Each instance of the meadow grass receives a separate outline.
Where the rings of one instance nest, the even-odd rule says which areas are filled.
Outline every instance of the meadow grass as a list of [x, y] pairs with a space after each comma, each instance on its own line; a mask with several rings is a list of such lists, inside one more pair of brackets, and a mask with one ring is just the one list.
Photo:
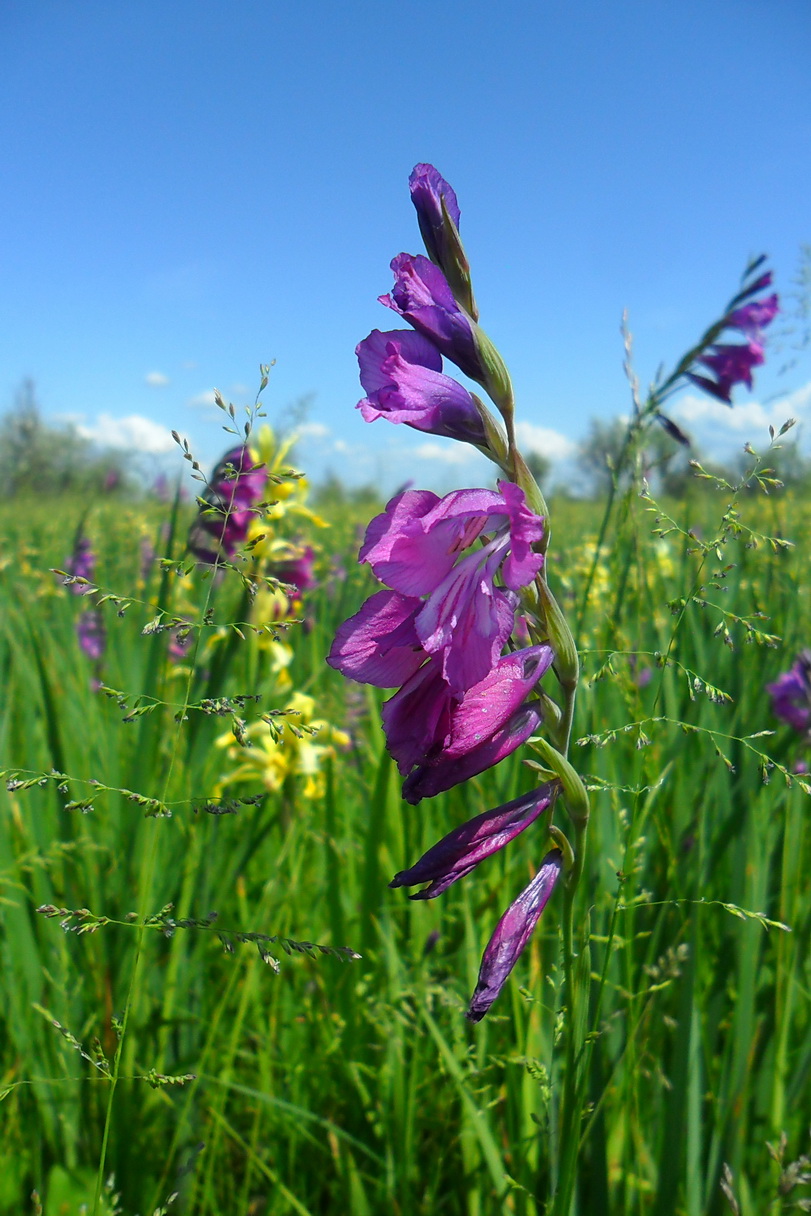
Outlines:
[[[588, 1086], [577, 1143], [559, 1144], [567, 1011], [560, 958], [559, 904], [554, 899], [493, 1012], [477, 1027], [463, 1019], [484, 946], [500, 913], [540, 862], [529, 833], [436, 901], [412, 903], [386, 883], [452, 826], [533, 786], [533, 774], [516, 758], [416, 808], [404, 805], [378, 722], [382, 693], [346, 682], [323, 662], [337, 626], [373, 586], [355, 554], [368, 515], [326, 505], [318, 588], [305, 596], [305, 624], [288, 628], [290, 688], [283, 687], [267, 639], [246, 630], [203, 628], [197, 661], [168, 662], [166, 633], [142, 634], [158, 607], [210, 603], [214, 624], [246, 619], [240, 580], [188, 581], [155, 563], [141, 576], [139, 540], [152, 538], [160, 555], [181, 556], [189, 511], [99, 503], [84, 524], [98, 551], [97, 584], [134, 600], [121, 617], [108, 601], [104, 684], [127, 695], [125, 704], [92, 688], [92, 667], [76, 645], [75, 620], [85, 604], [48, 571], [63, 566], [86, 503], [7, 503], [0, 515], [0, 666], [3, 694], [0, 716], [0, 836], [2, 1212], [150, 1215], [161, 1210], [220, 1216], [336, 1213], [471, 1216], [544, 1212], [565, 1152], [577, 1153], [576, 1216], [707, 1216], [788, 1211], [809, 1192], [796, 1182], [811, 1120], [809, 792], [792, 776], [802, 741], [773, 719], [765, 690], [811, 637], [807, 574], [811, 505], [804, 497], [743, 495], [741, 517], [762, 535], [793, 540], [793, 550], [732, 535], [722, 522], [730, 496], [710, 490], [666, 506], [676, 531], [647, 500], [630, 495], [616, 515], [594, 575], [579, 641], [584, 665], [572, 753], [592, 792], [592, 834], [575, 912], [586, 1045], [576, 1067]], [[235, 762], [220, 740], [234, 717], [192, 709], [206, 699], [261, 695], [238, 711], [246, 718], [288, 705], [293, 689], [314, 698], [317, 717], [349, 733], [350, 744], [324, 753], [318, 783], [292, 772], [270, 793], [260, 780], [222, 784]], [[599, 529], [599, 504], [555, 501], [548, 577], [560, 601], [576, 615]], [[224, 815], [204, 811], [213, 796], [263, 796]], [[689, 529], [705, 541], [721, 535], [717, 553], [694, 553]], [[156, 708], [129, 721], [139, 693]], [[301, 946], [349, 947], [360, 959]]]

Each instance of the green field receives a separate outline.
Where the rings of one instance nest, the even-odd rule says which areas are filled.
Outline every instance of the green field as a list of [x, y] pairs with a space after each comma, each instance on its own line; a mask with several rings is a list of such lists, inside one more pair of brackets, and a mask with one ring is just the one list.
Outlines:
[[[318, 586], [303, 595], [298, 622], [276, 631], [267, 601], [253, 607], [237, 571], [209, 578], [158, 561], [181, 561], [193, 507], [117, 501], [7, 501], [0, 515], [0, 767], [0, 970], [1, 1212], [246, 1215], [479, 1216], [548, 1212], [562, 1171], [573, 1175], [575, 1216], [762, 1216], [811, 1203], [802, 1175], [811, 1120], [810, 793], [794, 775], [804, 740], [773, 717], [765, 689], [811, 639], [808, 575], [811, 505], [804, 497], [701, 487], [668, 507], [671, 525], [637, 493], [618, 503], [589, 585], [601, 504], [552, 501], [548, 581], [572, 621], [589, 589], [579, 640], [583, 670], [570, 757], [591, 790], [589, 846], [574, 912], [579, 1025], [575, 1027], [561, 963], [561, 901], [556, 894], [490, 1015], [475, 1027], [463, 1018], [485, 944], [502, 911], [534, 873], [546, 846], [529, 831], [436, 901], [412, 902], [386, 884], [452, 826], [537, 784], [519, 756], [415, 808], [404, 804], [379, 723], [380, 691], [348, 682], [324, 663], [336, 628], [374, 588], [356, 550], [370, 512], [321, 504], [328, 528], [288, 513], [272, 525], [314, 544]], [[93, 596], [77, 596], [59, 578], [80, 525], [98, 554]], [[105, 593], [106, 654], [98, 671], [76, 643], [76, 618]], [[143, 632], [163, 612], [194, 622], [190, 647], [172, 662], [166, 632]], [[561, 1113], [576, 1044], [580, 1111], [567, 1132]], [[272, 717], [277, 742], [259, 715], [292, 707], [301, 715]]]

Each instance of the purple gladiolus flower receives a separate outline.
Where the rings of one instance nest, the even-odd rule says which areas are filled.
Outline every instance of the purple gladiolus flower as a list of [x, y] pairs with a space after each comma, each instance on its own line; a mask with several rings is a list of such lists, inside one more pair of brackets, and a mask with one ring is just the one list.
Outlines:
[[413, 802], [456, 784], [464, 778], [455, 778], [444, 784], [444, 779], [454, 775], [460, 762], [472, 763], [472, 772], [478, 772], [496, 761], [477, 767], [476, 760], [496, 736], [501, 742], [501, 734], [523, 706], [532, 689], [551, 664], [553, 656], [551, 647], [543, 645], [503, 656], [482, 681], [467, 691], [460, 699], [454, 698], [437, 661], [432, 659], [415, 673], [394, 696], [384, 703], [382, 714], [388, 749], [404, 777], [416, 765], [420, 766], [414, 774], [416, 789], [439, 782], [438, 789], [419, 793], [412, 799], [406, 791], [413, 787], [406, 781], [403, 795]]
[[710, 348], [708, 353], [699, 357], [696, 361], [710, 370], [715, 374], [715, 381], [696, 373], [688, 373], [688, 378], [709, 393], [727, 404], [731, 404], [731, 390], [736, 384], [745, 383], [751, 391], [752, 385], [752, 369], [764, 363], [764, 356], [761, 347], [753, 343], [748, 345], [734, 344], [718, 344]]
[[[73, 552], [64, 565], [67, 574], [73, 577], [85, 579], [92, 583], [97, 558], [92, 549], [90, 540], [85, 535], [79, 535], [75, 542]], [[89, 589], [86, 584], [78, 583], [71, 583], [70, 592], [75, 595], [85, 595]]]
[[[512, 483], [500, 482], [498, 492], [483, 490], [457, 490], [441, 499], [429, 491], [408, 491], [390, 500], [384, 512], [371, 521], [359, 557], [370, 564], [376, 576], [404, 597], [428, 597], [415, 612], [414, 625], [419, 642], [427, 654], [442, 657], [442, 675], [456, 696], [477, 683], [491, 670], [512, 630], [517, 599], [514, 592], [532, 581], [544, 559], [531, 548], [543, 535], [543, 520], [527, 508], [523, 491]], [[485, 543], [460, 559], [460, 555], [486, 533]], [[495, 586], [494, 579], [499, 570], [507, 590]]]
[[311, 546], [306, 546], [297, 556], [284, 561], [274, 563], [271, 570], [273, 577], [296, 588], [300, 592], [311, 590], [316, 586], [315, 569], [315, 552]]
[[536, 876], [502, 916], [484, 952], [477, 984], [466, 1015], [474, 1023], [482, 1019], [500, 993], [509, 975], [528, 942], [560, 876], [562, 868], [562, 852], [554, 848], [544, 858]]
[[[359, 558], [370, 563], [376, 575], [399, 594], [375, 594], [339, 630], [327, 661], [347, 676], [383, 687], [394, 687], [416, 671], [429, 653], [442, 655], [442, 674], [454, 694], [460, 694], [483, 678], [498, 657], [513, 625], [515, 602], [513, 591], [495, 587], [492, 580], [500, 567], [507, 587], [517, 589], [531, 581], [542, 564], [542, 556], [533, 552], [531, 546], [542, 534], [542, 520], [527, 509], [522, 491], [510, 483], [501, 483], [501, 493], [484, 490], [457, 491], [441, 499], [429, 491], [408, 491], [396, 496], [369, 525]], [[487, 530], [495, 530], [485, 545], [456, 560]]]
[[414, 621], [423, 601], [416, 597], [403, 596], [393, 591], [383, 590], [367, 599], [357, 614], [346, 620], [338, 629], [327, 659], [328, 664], [354, 680], [384, 688], [395, 687], [409, 679], [423, 663], [426, 657], [416, 632]]
[[421, 234], [430, 258], [437, 265], [446, 270], [451, 252], [448, 248], [446, 230], [443, 212], [443, 204], [454, 225], [459, 227], [460, 213], [455, 192], [434, 166], [424, 163], [416, 165], [409, 178], [411, 197], [416, 210]]
[[485, 859], [503, 848], [528, 827], [552, 804], [560, 788], [556, 781], [541, 786], [504, 805], [479, 815], [458, 827], [429, 849], [413, 867], [397, 874], [390, 883], [390, 887], [411, 886], [426, 882], [429, 886], [409, 896], [413, 900], [432, 899], [441, 894], [453, 884], [470, 873]]
[[[739, 330], [743, 333], [749, 342], [762, 346], [763, 340], [763, 329], [773, 321], [779, 311], [779, 300], [777, 294], [772, 294], [769, 298], [757, 301], [753, 301], [734, 310], [728, 314], [725, 320], [726, 327]], [[771, 275], [765, 277], [771, 283]]]
[[[774, 294], [762, 300], [753, 300], [730, 311], [723, 320], [723, 327], [740, 331], [748, 339], [745, 344], [716, 343], [708, 347], [695, 361], [713, 373], [714, 379], [696, 372], [687, 372], [687, 378], [702, 389], [728, 405], [732, 404], [731, 392], [735, 385], [743, 383], [751, 390], [753, 369], [764, 363], [764, 329], [773, 321], [779, 310], [778, 296]], [[747, 290], [746, 295], [770, 285], [772, 276], [768, 272]]]
[[472, 395], [452, 378], [442, 374], [442, 356], [436, 346], [420, 333], [410, 330], [374, 331], [356, 347], [360, 370], [360, 380], [368, 396], [357, 404], [365, 420], [370, 422], [384, 416], [393, 423], [404, 423], [420, 431], [481, 445], [486, 443], [484, 425]]
[[76, 625], [76, 633], [80, 648], [85, 655], [90, 659], [97, 662], [102, 658], [106, 647], [106, 633], [101, 612], [97, 609], [88, 609], [79, 615]]
[[442, 755], [433, 761], [419, 766], [403, 782], [402, 797], [414, 806], [426, 797], [433, 797], [495, 766], [510, 755], [537, 731], [542, 719], [539, 711], [533, 705], [527, 705], [514, 713], [505, 725], [467, 751], [454, 758]]
[[379, 297], [379, 301], [400, 315], [472, 379], [482, 383], [487, 382], [487, 373], [479, 352], [474, 321], [458, 304], [443, 272], [425, 256], [402, 253], [393, 259], [391, 266], [397, 280], [391, 294]]
[[766, 685], [766, 690], [771, 696], [773, 713], [791, 726], [799, 733], [805, 734], [811, 725], [811, 650], [804, 650], [797, 658], [791, 668], [780, 676], [775, 682]]
[[248, 446], [230, 450], [215, 468], [202, 499], [200, 513], [191, 530], [188, 543], [189, 550], [202, 562], [213, 565], [222, 557], [230, 558], [246, 539], [249, 525], [255, 512], [251, 509], [262, 499], [267, 477], [264, 466], [256, 468]]

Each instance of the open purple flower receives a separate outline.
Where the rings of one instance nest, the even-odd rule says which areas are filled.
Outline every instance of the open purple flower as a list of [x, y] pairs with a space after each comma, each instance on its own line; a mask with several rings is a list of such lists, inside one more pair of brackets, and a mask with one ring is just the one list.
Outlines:
[[[380, 580], [405, 597], [428, 597], [414, 613], [416, 635], [426, 654], [442, 656], [442, 675], [456, 696], [477, 683], [491, 670], [512, 630], [516, 601], [515, 591], [531, 582], [542, 565], [543, 557], [532, 549], [543, 534], [543, 520], [527, 508], [523, 491], [512, 483], [500, 482], [498, 492], [483, 490], [457, 490], [441, 499], [429, 491], [407, 491], [390, 500], [384, 512], [371, 521], [360, 554]], [[494, 580], [499, 571], [506, 588], [497, 587]], [[481, 537], [485, 542], [462, 557]]]
[[766, 685], [766, 690], [771, 696], [773, 714], [793, 727], [798, 733], [805, 734], [811, 725], [811, 651], [805, 649], [797, 658], [791, 668], [780, 676], [775, 682]]
[[[763, 346], [763, 331], [774, 319], [779, 311], [779, 300], [777, 294], [773, 294], [765, 299], [753, 301], [738, 308], [729, 313], [725, 320], [726, 327], [741, 331], [745, 336], [748, 342]], [[764, 276], [764, 280], [768, 280], [767, 285], [771, 283], [771, 275]]]
[[403, 317], [467, 375], [478, 382], [486, 383], [488, 379], [487, 371], [481, 357], [476, 338], [476, 326], [472, 319], [457, 302], [443, 272], [425, 256], [401, 253], [390, 263], [396, 279], [392, 293], [379, 297], [379, 301]]
[[527, 887], [510, 906], [500, 920], [484, 952], [477, 984], [466, 1015], [474, 1023], [483, 1018], [501, 991], [509, 975], [527, 944], [560, 876], [562, 868], [562, 852], [554, 848], [546, 854], [536, 875]]
[[414, 620], [423, 603], [418, 597], [404, 596], [389, 590], [383, 590], [368, 598], [359, 611], [339, 626], [327, 660], [328, 664], [352, 680], [385, 688], [396, 687], [409, 679], [425, 661], [426, 656], [416, 632]]
[[390, 887], [411, 886], [427, 882], [429, 886], [409, 896], [413, 900], [432, 899], [441, 894], [457, 881], [472, 872], [482, 861], [502, 849], [534, 822], [540, 814], [548, 809], [558, 794], [559, 784], [552, 782], [541, 786], [504, 805], [480, 814], [455, 829], [427, 851], [414, 866], [397, 874], [390, 883]]
[[688, 373], [688, 378], [698, 386], [725, 403], [731, 404], [731, 391], [736, 384], [743, 383], [751, 390], [753, 382], [752, 377], [752, 369], [764, 363], [764, 356], [761, 348], [753, 343], [748, 345], [734, 344], [718, 344], [709, 348], [709, 352], [699, 357], [696, 361], [713, 372], [715, 380], [696, 373]]
[[371, 422], [383, 416], [393, 423], [404, 423], [420, 431], [481, 445], [486, 443], [484, 425], [472, 395], [452, 378], [442, 374], [442, 356], [436, 346], [421, 334], [411, 330], [374, 331], [356, 347], [360, 370], [360, 380], [368, 396], [357, 404], [365, 420]]

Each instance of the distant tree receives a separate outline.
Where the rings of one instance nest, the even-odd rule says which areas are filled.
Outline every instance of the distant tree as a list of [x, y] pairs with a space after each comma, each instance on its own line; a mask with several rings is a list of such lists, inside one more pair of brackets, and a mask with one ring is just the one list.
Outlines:
[[550, 472], [552, 468], [552, 463], [548, 457], [537, 451], [531, 451], [526, 455], [525, 460], [528, 467], [531, 473], [535, 479], [542, 488], [547, 486]]
[[[656, 492], [676, 496], [682, 496], [693, 481], [688, 461], [696, 456], [695, 449], [680, 443], [663, 428], [654, 427], [648, 432], [646, 444], [641, 454], [641, 471]], [[619, 419], [607, 421], [595, 419], [590, 423], [589, 433], [579, 446], [577, 458], [578, 467], [585, 476], [589, 492], [598, 496], [608, 493], [621, 453], [626, 431], [626, 425]]]
[[9, 495], [31, 494], [42, 496], [72, 492], [101, 493], [123, 488], [127, 484], [120, 455], [101, 452], [71, 424], [54, 424], [43, 420], [32, 379], [25, 379], [17, 391], [13, 408], [0, 419], [0, 479]]
[[333, 510], [349, 506], [366, 506], [370, 504], [376, 508], [381, 503], [381, 493], [377, 487], [369, 483], [348, 487], [332, 469], [327, 469], [323, 478], [313, 489], [313, 504], [317, 509], [328, 508]]
[[625, 425], [618, 419], [607, 421], [592, 418], [587, 436], [580, 442], [576, 459], [577, 465], [586, 478], [588, 492], [600, 496], [608, 492], [622, 447], [626, 429]]
[[811, 488], [811, 458], [800, 450], [799, 441], [788, 442], [782, 440], [780, 446], [773, 451], [768, 457], [768, 462], [776, 471], [777, 475], [786, 488], [807, 489]]
[[[766, 465], [772, 469], [785, 488], [802, 490], [811, 488], [811, 459], [801, 452], [798, 441], [789, 442], [781, 440], [780, 445], [767, 454], [758, 448]], [[753, 459], [750, 454], [740, 451], [724, 470], [724, 476], [731, 481], [736, 481], [751, 471]]]

